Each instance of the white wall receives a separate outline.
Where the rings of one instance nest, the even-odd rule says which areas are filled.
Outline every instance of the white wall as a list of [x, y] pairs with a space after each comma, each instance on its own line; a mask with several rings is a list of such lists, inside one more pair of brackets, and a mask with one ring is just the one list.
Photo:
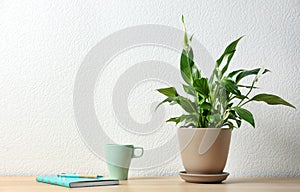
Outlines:
[[[297, 110], [279, 106], [273, 107], [258, 103], [248, 107], [253, 111], [257, 126], [255, 130], [245, 123], [233, 133], [229, 159], [226, 170], [235, 176], [300, 176], [300, 122], [299, 118], [300, 98], [299, 66], [300, 56], [300, 0], [283, 1], [279, 0], [261, 1], [153, 1], [19, 1], [5, 0], [0, 3], [0, 175], [32, 175], [62, 172], [107, 173], [106, 164], [90, 151], [79, 135], [73, 111], [73, 90], [76, 74], [84, 58], [91, 48], [104, 38], [121, 29], [142, 24], [159, 24], [171, 26], [181, 29], [180, 17], [184, 13], [189, 32], [194, 32], [196, 37], [207, 49], [216, 60], [227, 44], [241, 35], [246, 35], [239, 45], [232, 68], [253, 68], [261, 65], [261, 60], [265, 60], [265, 67], [273, 71], [257, 83], [266, 92], [278, 94], [295, 105]], [[176, 129], [171, 129], [171, 134], [157, 134], [139, 139], [123, 131], [115, 131], [117, 125], [111, 126], [116, 120], [114, 116], [100, 116], [107, 113], [108, 108], [101, 108], [101, 94], [106, 93], [114, 84], [99, 82], [95, 90], [95, 101], [97, 113], [107, 132], [116, 134], [111, 137], [117, 142], [129, 142], [149, 148], [154, 148], [168, 140], [171, 135], [176, 133]], [[131, 116], [139, 122], [149, 121], [149, 101], [162, 99], [152, 91], [162, 85], [151, 82], [132, 91], [132, 95], [128, 100]], [[116, 59], [113, 63], [123, 63], [120, 69], [113, 64], [107, 67], [107, 72], [99, 77], [116, 79], [121, 72], [135, 62], [151, 58], [155, 56], [169, 62], [166, 51], [145, 48], [136, 52], [128, 53]], [[131, 171], [130, 175], [176, 175], [182, 168], [180, 159], [176, 158], [171, 162], [152, 169]], [[173, 65], [178, 67], [178, 55], [175, 56]], [[162, 130], [167, 127], [173, 126], [163, 124]], [[109, 96], [102, 96], [109, 102]], [[115, 71], [109, 68], [114, 66]]]

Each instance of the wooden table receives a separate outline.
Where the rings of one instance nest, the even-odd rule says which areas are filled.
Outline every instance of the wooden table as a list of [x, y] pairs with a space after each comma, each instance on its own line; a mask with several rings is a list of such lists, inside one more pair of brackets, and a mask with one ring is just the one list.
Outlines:
[[117, 192], [138, 191], [145, 192], [150, 191], [157, 192], [161, 191], [166, 192], [181, 192], [185, 191], [190, 192], [208, 191], [212, 192], [227, 191], [233, 192], [237, 191], [242, 192], [258, 192], [262, 191], [266, 192], [273, 191], [283, 192], [290, 191], [300, 191], [300, 178], [236, 178], [230, 177], [222, 184], [194, 184], [185, 182], [178, 177], [134, 177], [127, 181], [121, 181], [121, 185], [113, 186], [92, 187], [86, 188], [71, 188], [73, 189], [57, 186], [35, 182], [35, 177], [0, 177], [0, 192], [14, 192], [18, 191], [27, 192], [27, 191], [34, 192], [52, 192], [69, 191], [76, 192], [80, 191], [93, 192]]

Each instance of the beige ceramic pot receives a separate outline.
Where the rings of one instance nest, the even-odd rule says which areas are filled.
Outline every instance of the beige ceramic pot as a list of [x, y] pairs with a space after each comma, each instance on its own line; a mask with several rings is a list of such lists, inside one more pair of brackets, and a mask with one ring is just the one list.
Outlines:
[[196, 174], [217, 174], [222, 173], [226, 163], [229, 150], [231, 135], [231, 130], [227, 128], [178, 128], [178, 137], [181, 155], [182, 162], [185, 169], [187, 173]]

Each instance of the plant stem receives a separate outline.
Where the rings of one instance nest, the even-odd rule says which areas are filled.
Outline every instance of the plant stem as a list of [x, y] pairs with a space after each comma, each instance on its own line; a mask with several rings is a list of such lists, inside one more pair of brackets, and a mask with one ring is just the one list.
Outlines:
[[248, 96], [251, 92], [253, 88], [256, 81], [254, 80], [252, 83], [251, 87], [246, 95], [244, 99], [243, 99], [239, 102], [237, 106], [241, 107], [242, 106], [248, 102], [249, 102], [249, 100], [243, 104], [241, 105], [240, 105], [245, 99], [246, 98], [248, 97]]
[[250, 102], [252, 100], [249, 100], [240, 105], [240, 107], [241, 107]]
[[199, 105], [199, 95], [197, 91], [196, 92], [195, 90], [196, 94], [195, 102], [198, 108], [198, 114], [199, 112], [197, 125], [199, 127], [202, 127], [201, 122], [201, 109]]

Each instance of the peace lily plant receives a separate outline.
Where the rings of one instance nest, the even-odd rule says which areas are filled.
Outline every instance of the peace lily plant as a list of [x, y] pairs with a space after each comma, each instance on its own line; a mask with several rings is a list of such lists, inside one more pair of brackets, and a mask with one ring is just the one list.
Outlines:
[[[180, 176], [185, 180], [189, 182], [198, 182], [213, 183], [220, 182], [226, 179], [229, 173], [223, 172], [227, 159], [230, 143], [232, 129], [241, 127], [242, 121], [246, 121], [255, 127], [255, 123], [252, 113], [244, 107], [248, 104], [255, 101], [265, 102], [270, 105], [283, 105], [294, 108], [294, 106], [278, 96], [266, 93], [261, 93], [251, 97], [250, 94], [256, 88], [255, 85], [261, 75], [268, 73], [269, 69], [257, 68], [251, 70], [239, 69], [234, 71], [228, 72], [228, 68], [235, 53], [237, 44], [243, 38], [241, 37], [229, 44], [226, 48], [224, 52], [216, 62], [215, 66], [209, 78], [203, 77], [193, 60], [194, 56], [192, 47], [190, 45], [193, 36], [188, 37], [184, 20], [182, 16], [182, 21], [184, 28], [184, 48], [182, 51], [180, 61], [180, 70], [183, 81], [184, 79], [183, 89], [191, 97], [186, 97], [179, 95], [176, 89], [172, 87], [157, 89], [161, 94], [168, 96], [157, 107], [164, 103], [177, 104], [186, 112], [180, 116], [168, 119], [167, 122], [174, 122], [181, 125], [178, 131], [178, 135], [181, 157], [185, 171], [180, 172]], [[241, 83], [244, 78], [254, 76], [251, 85], [246, 85]]]
[[[254, 101], [261, 101], [271, 105], [284, 105], [295, 108], [294, 106], [278, 96], [272, 94], [262, 93], [250, 98], [250, 94], [253, 89], [256, 89], [255, 84], [260, 76], [270, 71], [268, 69], [256, 68], [251, 70], [239, 69], [228, 73], [227, 70], [236, 50], [236, 46], [243, 36], [229, 44], [219, 59], [217, 60], [211, 76], [208, 78], [202, 76], [200, 71], [195, 64], [193, 59], [194, 57], [192, 48], [190, 45], [193, 35], [189, 39], [187, 34], [183, 15], [182, 17], [182, 21], [184, 28], [184, 48], [181, 54], [180, 65], [181, 75], [184, 81], [183, 88], [185, 92], [193, 97], [193, 101], [186, 97], [179, 95], [175, 88], [171, 87], [158, 89], [156, 90], [168, 97], [157, 106], [167, 102], [171, 104], [179, 104], [187, 113], [177, 117], [170, 118], [167, 122], [182, 123], [182, 127], [205, 128], [219, 128], [223, 127], [236, 128], [240, 128], [242, 119], [255, 127], [255, 123], [252, 113], [245, 108], [245, 105]], [[252, 75], [255, 75], [251, 85], [245, 85], [241, 84], [241, 80]], [[247, 91], [243, 93], [242, 89]]]

